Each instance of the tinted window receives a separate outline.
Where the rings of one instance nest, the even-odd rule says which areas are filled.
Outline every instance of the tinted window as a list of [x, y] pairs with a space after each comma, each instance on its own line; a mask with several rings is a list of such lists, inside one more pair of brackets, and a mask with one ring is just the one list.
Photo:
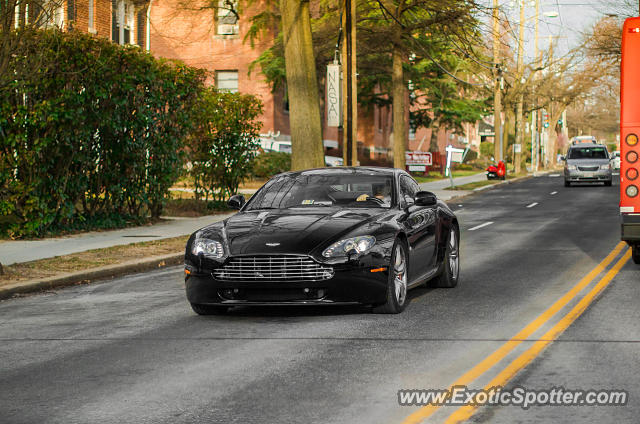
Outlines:
[[276, 177], [271, 180], [257, 193], [249, 200], [246, 210], [291, 208], [296, 207], [331, 206], [362, 207], [382, 207], [387, 208], [391, 206], [393, 191], [393, 176], [380, 174], [359, 174], [294, 175], [288, 175]]
[[587, 147], [583, 148], [574, 148], [570, 150], [569, 155], [569, 159], [608, 159], [606, 148], [602, 147]]
[[416, 195], [419, 190], [419, 186], [414, 180], [410, 178], [405, 175], [401, 175], [400, 184], [401, 195], [406, 203], [413, 203]]

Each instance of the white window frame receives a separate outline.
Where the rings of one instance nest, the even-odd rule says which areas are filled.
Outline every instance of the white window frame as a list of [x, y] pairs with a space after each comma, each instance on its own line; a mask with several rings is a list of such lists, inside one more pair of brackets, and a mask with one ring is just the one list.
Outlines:
[[[215, 74], [215, 83], [216, 87], [219, 91], [235, 93], [239, 91], [239, 72], [236, 70], [217, 70]], [[221, 81], [233, 81], [233, 78], [222, 78], [225, 74], [230, 76], [235, 74], [235, 81], [236, 83], [235, 88], [229, 87], [221, 87], [220, 84]]]
[[237, 16], [229, 8], [230, 2], [233, 9], [237, 11], [238, 4], [238, 0], [218, 0], [217, 18], [216, 25], [216, 35], [231, 36], [239, 34], [239, 26]]
[[97, 32], [95, 28], [95, 0], [88, 0], [88, 32], [95, 34]]

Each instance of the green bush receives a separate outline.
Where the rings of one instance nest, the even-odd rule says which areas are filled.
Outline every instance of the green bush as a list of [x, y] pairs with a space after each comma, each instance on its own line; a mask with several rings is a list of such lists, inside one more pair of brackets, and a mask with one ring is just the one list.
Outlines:
[[136, 47], [122, 47], [107, 40], [78, 33], [49, 30], [23, 32], [18, 39], [25, 54], [12, 56], [10, 64], [14, 77], [9, 83], [9, 89], [0, 91], [0, 233], [11, 237], [36, 236], [58, 229], [98, 225], [117, 225], [123, 221], [139, 221], [160, 215], [169, 188], [177, 178], [182, 167], [183, 141], [190, 131], [193, 105], [204, 85], [205, 72], [178, 63], [156, 59]]
[[472, 165], [464, 163], [460, 163], [462, 164], [455, 164], [455, 169], [459, 171], [469, 171], [474, 169]]
[[259, 131], [262, 125], [257, 119], [262, 112], [262, 104], [257, 97], [238, 93], [218, 92], [212, 87], [205, 90], [199, 99], [194, 117], [195, 129], [189, 141], [189, 158], [193, 166], [191, 173], [194, 185], [196, 199], [200, 199], [204, 194], [205, 199], [223, 200], [236, 193], [239, 185], [251, 172], [250, 165], [258, 150]]
[[480, 146], [480, 152], [481, 156], [487, 158], [491, 158], [494, 154], [494, 143], [492, 142], [482, 142]]
[[477, 152], [473, 150], [469, 150], [466, 155], [464, 159], [464, 162], [465, 164], [473, 161], [477, 159], [478, 157], [478, 152]]
[[291, 168], [291, 154], [283, 152], [270, 151], [272, 152], [266, 152], [258, 155], [253, 159], [252, 166], [252, 175], [257, 178], [270, 178], [275, 175], [280, 173], [289, 171]]

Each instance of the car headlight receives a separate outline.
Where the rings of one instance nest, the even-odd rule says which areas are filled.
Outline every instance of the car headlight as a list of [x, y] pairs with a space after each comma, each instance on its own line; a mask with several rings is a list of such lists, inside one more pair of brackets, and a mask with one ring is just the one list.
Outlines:
[[360, 254], [365, 252], [372, 248], [377, 240], [372, 236], [360, 236], [341, 240], [333, 244], [323, 251], [322, 255], [327, 258], [345, 256], [352, 251]]
[[571, 171], [573, 170], [577, 170], [577, 166], [575, 165], [567, 165], [567, 169]]
[[600, 165], [600, 170], [609, 170], [611, 167], [610, 163], [605, 165]]
[[204, 238], [197, 238], [194, 242], [192, 248], [192, 253], [197, 256], [202, 254], [207, 257], [218, 259], [222, 258], [224, 255], [224, 251], [222, 243], [218, 241]]

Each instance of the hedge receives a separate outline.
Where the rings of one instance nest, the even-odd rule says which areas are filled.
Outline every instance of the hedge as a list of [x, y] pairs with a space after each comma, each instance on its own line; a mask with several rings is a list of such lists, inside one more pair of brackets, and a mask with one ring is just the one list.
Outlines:
[[0, 234], [11, 237], [38, 236], [61, 227], [81, 227], [99, 219], [119, 225], [122, 220], [142, 220], [160, 215], [168, 190], [178, 177], [182, 168], [183, 141], [191, 130], [193, 106], [204, 86], [205, 72], [180, 63], [157, 59], [135, 47], [122, 47], [107, 40], [73, 32], [46, 30], [20, 34], [21, 54], [13, 56], [10, 64], [15, 74], [0, 93]]

